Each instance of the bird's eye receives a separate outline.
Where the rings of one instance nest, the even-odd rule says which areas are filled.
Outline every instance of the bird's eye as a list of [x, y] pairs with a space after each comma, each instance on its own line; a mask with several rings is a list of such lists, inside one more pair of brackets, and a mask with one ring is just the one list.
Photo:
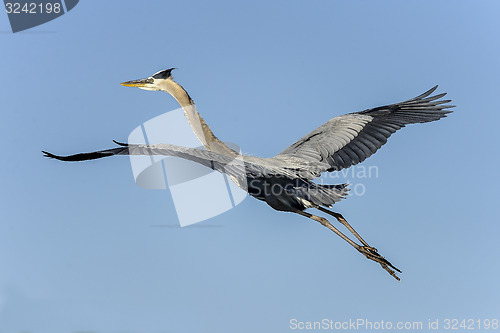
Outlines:
[[152, 83], [150, 84], [154, 83], [154, 80], [151, 76], [148, 81], [150, 82], [148, 83]]

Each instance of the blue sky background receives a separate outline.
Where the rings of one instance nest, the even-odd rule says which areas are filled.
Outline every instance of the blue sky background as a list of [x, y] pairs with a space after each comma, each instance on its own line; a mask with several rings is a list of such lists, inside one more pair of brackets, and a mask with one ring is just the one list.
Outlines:
[[[296, 1], [239, 3], [232, 1], [81, 1], [72, 11], [50, 23], [12, 35], [6, 14], [0, 15], [0, 91], [2, 126], [0, 241], [0, 332], [289, 332], [289, 320], [313, 321], [325, 318], [340, 321], [362, 318], [374, 321], [424, 321], [449, 318], [500, 318], [499, 188], [497, 134], [500, 121], [497, 99], [500, 89], [499, 1]], [[41, 149], [62, 154], [112, 147], [112, 139], [125, 141], [134, 127], [178, 106], [171, 96], [119, 86], [122, 81], [143, 77], [168, 67], [178, 67], [174, 77], [186, 87], [218, 137], [239, 144], [244, 152], [269, 157], [334, 116], [411, 98], [438, 83], [458, 107], [450, 117], [435, 123], [410, 126], [395, 134], [383, 148], [362, 165], [378, 167], [379, 176], [366, 179], [342, 179], [367, 186], [364, 196], [353, 196], [335, 206], [368, 241], [403, 271], [401, 284], [320, 225], [296, 215], [277, 212], [258, 200], [248, 199], [235, 208], [202, 224], [207, 227], [167, 228], [153, 225], [178, 223], [169, 191], [144, 190], [135, 185], [127, 157], [72, 164], [43, 159]], [[193, 202], [193, 209], [203, 209], [204, 202]]]

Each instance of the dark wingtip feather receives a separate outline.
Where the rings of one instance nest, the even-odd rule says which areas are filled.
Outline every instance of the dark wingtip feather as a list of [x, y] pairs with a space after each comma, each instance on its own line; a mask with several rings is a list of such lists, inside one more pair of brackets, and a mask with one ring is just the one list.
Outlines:
[[409, 102], [417, 101], [425, 98], [434, 92], [438, 87], [438, 85], [435, 85], [435, 86], [423, 93], [422, 94], [415, 97], [409, 100], [405, 101], [406, 103]]
[[52, 157], [49, 155], [53, 155], [50, 153], [42, 150], [41, 152], [44, 154], [44, 157]]
[[438, 85], [436, 85], [430, 89], [419, 96], [415, 98], [417, 99], [424, 98], [428, 96], [434, 92], [438, 87]]
[[62, 156], [55, 155], [51, 153], [44, 151], [42, 151], [44, 157], [52, 158], [55, 159], [62, 160]]
[[116, 144], [124, 147], [128, 147], [130, 145], [127, 143], [122, 143], [115, 140], [111, 140]]
[[44, 151], [41, 152], [44, 153], [44, 157], [46, 157], [59, 160], [62, 161], [77, 161], [72, 157], [75, 155], [67, 156], [63, 156], [57, 155]]
[[[44, 156], [62, 161], [74, 162], [81, 161], [92, 160], [110, 156], [114, 155], [114, 151], [113, 153], [111, 149], [110, 151], [101, 151], [86, 153], [81, 153], [72, 155], [64, 156], [56, 155], [45, 151], [41, 151], [44, 153]], [[117, 148], [115, 149], [121, 150], [124, 148]]]

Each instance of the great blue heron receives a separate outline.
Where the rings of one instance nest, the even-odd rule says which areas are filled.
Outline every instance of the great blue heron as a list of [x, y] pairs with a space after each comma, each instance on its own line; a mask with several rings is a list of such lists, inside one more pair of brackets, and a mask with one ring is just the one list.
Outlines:
[[[126, 144], [113, 141], [121, 147], [66, 156], [59, 156], [44, 151], [45, 156], [64, 161], [82, 161], [117, 155], [163, 155], [174, 156], [193, 161], [228, 175], [240, 187], [256, 198], [263, 201], [276, 210], [296, 213], [318, 222], [338, 235], [367, 258], [378, 263], [398, 281], [395, 271], [402, 273], [365, 241], [351, 226], [342, 215], [327, 209], [347, 195], [347, 184], [331, 185], [323, 185], [312, 182], [324, 172], [338, 171], [361, 162], [378, 150], [394, 132], [409, 124], [430, 122], [445, 117], [452, 105], [444, 105], [452, 100], [439, 100], [445, 93], [428, 97], [436, 90], [437, 86], [414, 98], [398, 103], [339, 116], [328, 121], [297, 141], [277, 155], [271, 158], [264, 158], [242, 155], [230, 148], [216, 137], [198, 112], [194, 102], [184, 88], [172, 79], [172, 69], [160, 71], [147, 78], [121, 83], [125, 86], [138, 87], [145, 90], [164, 91], [172, 95], [181, 106], [192, 129], [206, 150], [166, 144]], [[310, 207], [332, 216], [349, 230], [361, 244], [353, 241], [324, 218], [304, 211]]]

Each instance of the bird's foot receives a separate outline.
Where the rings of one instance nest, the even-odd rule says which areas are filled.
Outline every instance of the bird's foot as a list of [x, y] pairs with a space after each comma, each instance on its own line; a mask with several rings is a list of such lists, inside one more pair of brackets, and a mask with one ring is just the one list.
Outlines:
[[366, 245], [361, 247], [363, 247], [363, 248], [371, 253], [377, 254], [378, 252], [378, 250], [376, 248]]
[[402, 273], [399, 269], [392, 265], [391, 263], [378, 253], [377, 249], [374, 248], [369, 246], [360, 246], [358, 249], [359, 252], [363, 254], [366, 258], [374, 261], [378, 263], [392, 276], [397, 280], [400, 281], [400, 278], [397, 276], [395, 271]]

